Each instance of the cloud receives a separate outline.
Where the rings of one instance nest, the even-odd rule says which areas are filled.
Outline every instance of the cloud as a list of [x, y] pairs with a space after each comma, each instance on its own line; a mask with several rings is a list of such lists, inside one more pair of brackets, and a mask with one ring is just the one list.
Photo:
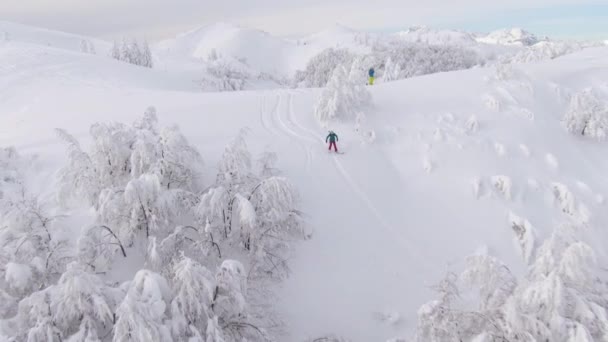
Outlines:
[[6, 1], [0, 7], [0, 17], [8, 20], [78, 33], [105, 37], [126, 34], [146, 35], [155, 37], [166, 36], [188, 28], [218, 21], [227, 21], [263, 29], [276, 34], [290, 34], [316, 31], [337, 22], [359, 29], [375, 29], [405, 27], [415, 24], [444, 25], [469, 21], [503, 11], [528, 10], [569, 5], [578, 6], [600, 4], [598, 0], [503, 0], [499, 1], [477, 0], [323, 0], [173, 0], [30, 0]]

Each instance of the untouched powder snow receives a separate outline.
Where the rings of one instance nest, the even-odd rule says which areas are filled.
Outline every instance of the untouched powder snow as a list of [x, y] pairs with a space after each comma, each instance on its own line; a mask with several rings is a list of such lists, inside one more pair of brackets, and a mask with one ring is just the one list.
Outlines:
[[28, 26], [0, 20], [0, 43], [11, 41], [40, 45], [73, 51], [82, 52], [82, 44], [83, 40], [87, 41], [93, 44], [95, 52], [104, 55], [110, 50], [110, 44], [102, 40], [56, 31]]
[[[99, 121], [133, 122], [150, 104], [156, 107], [162, 124], [176, 124], [206, 159], [207, 177], [212, 178], [224, 147], [243, 126], [250, 129], [248, 143], [253, 151], [276, 151], [279, 167], [301, 192], [302, 208], [314, 236], [297, 246], [291, 264], [292, 276], [280, 286], [278, 307], [287, 322], [290, 342], [334, 334], [357, 341], [382, 341], [395, 337], [410, 337], [416, 325], [416, 311], [435, 296], [431, 289], [448, 271], [460, 271], [466, 257], [481, 249], [503, 260], [517, 275], [525, 271], [527, 251], [514, 247], [513, 220], [535, 228], [536, 239], [545, 239], [558, 223], [573, 217], [585, 221], [588, 227], [584, 234], [601, 258], [605, 258], [607, 211], [603, 200], [608, 193], [606, 144], [572, 135], [560, 124], [572, 94], [594, 86], [605, 101], [608, 97], [608, 48], [595, 48], [548, 62], [513, 67], [507, 71], [490, 68], [435, 74], [371, 87], [374, 105], [361, 132], [354, 132], [353, 123], [332, 124], [330, 128], [339, 135], [338, 147], [344, 154], [328, 153], [324, 140], [327, 133], [314, 119], [313, 108], [320, 89], [286, 89], [225, 93], [200, 93], [183, 85], [178, 77], [168, 72], [135, 67], [104, 58], [15, 42], [0, 46], [0, 146], [14, 145], [22, 155], [37, 155], [41, 171], [38, 191], [43, 194], [53, 182], [53, 174], [65, 161], [64, 148], [52, 130], [58, 126], [83, 139], [90, 125]], [[266, 39], [264, 33], [243, 33], [235, 28], [221, 34], [243, 37], [220, 47], [233, 53], [242, 47], [247, 54], [257, 50], [239, 40], [254, 37]], [[216, 43], [195, 31], [180, 38], [203, 42], [189, 52], [198, 57]], [[281, 51], [282, 42], [269, 42], [266, 48]], [[28, 275], [16, 269], [11, 275], [23, 280]], [[178, 54], [179, 46], [160, 45]]]
[[155, 50], [162, 55], [171, 56], [179, 58], [188, 57], [195, 59], [206, 60], [213, 53], [230, 56], [242, 60], [248, 65], [262, 72], [270, 74], [286, 74], [291, 71], [288, 64], [277, 64], [277, 61], [287, 61], [287, 55], [291, 53], [292, 43], [259, 30], [247, 29], [224, 23], [219, 23], [199, 28], [180, 35], [173, 39], [158, 43]]
[[370, 50], [365, 44], [371, 42], [368, 34], [360, 33], [342, 26], [336, 25], [318, 33], [297, 39], [287, 39], [273, 36], [263, 31], [241, 27], [226, 23], [218, 23], [204, 26], [158, 43], [154, 48], [162, 63], [182, 62], [186, 60], [198, 62], [208, 60], [211, 55], [227, 56], [241, 61], [253, 69], [264, 73], [281, 77], [291, 76], [298, 70], [303, 70], [310, 59], [325, 49], [335, 47], [350, 49], [357, 52], [364, 52]]

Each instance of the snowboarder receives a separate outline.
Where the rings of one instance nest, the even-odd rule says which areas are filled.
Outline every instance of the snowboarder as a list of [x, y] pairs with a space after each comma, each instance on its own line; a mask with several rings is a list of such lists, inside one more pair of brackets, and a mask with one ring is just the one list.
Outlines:
[[337, 153], [338, 152], [336, 142], [338, 141], [338, 137], [336, 133], [332, 131], [329, 131], [329, 133], [327, 137], [326, 138], [326, 143], [329, 142], [329, 151], [331, 151], [332, 146], [334, 147], [334, 151]]
[[369, 77], [369, 81], [368, 83], [369, 85], [373, 85], [374, 84], [375, 76], [374, 78], [375, 72], [375, 71], [373, 67], [369, 69], [368, 73]]

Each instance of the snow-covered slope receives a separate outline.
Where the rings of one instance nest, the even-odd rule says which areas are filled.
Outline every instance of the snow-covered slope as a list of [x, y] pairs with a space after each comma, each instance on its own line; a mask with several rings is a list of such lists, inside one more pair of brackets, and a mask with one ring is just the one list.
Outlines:
[[410, 42], [423, 43], [435, 45], [473, 45], [476, 41], [474, 35], [470, 33], [466, 32], [451, 30], [437, 30], [422, 26], [420, 27], [413, 27], [406, 30], [395, 33], [395, 35], [404, 40]]
[[485, 36], [477, 37], [477, 41], [482, 43], [502, 45], [530, 46], [539, 42], [540, 40], [533, 34], [520, 28], [512, 28], [510, 29], [505, 29], [499, 30], [492, 32]]
[[254, 70], [280, 77], [285, 77], [293, 75], [295, 71], [304, 69], [310, 59], [325, 49], [330, 48], [347, 48], [356, 52], [369, 51], [365, 44], [370, 35], [354, 31], [339, 25], [334, 26], [315, 34], [295, 39], [286, 39], [273, 36], [265, 32], [225, 23], [218, 23], [199, 28], [179, 35], [174, 38], [160, 42], [155, 47], [155, 51], [163, 61], [180, 60], [186, 58], [200, 62], [209, 59], [211, 55], [230, 57], [241, 61]]
[[12, 41], [52, 47], [62, 49], [73, 51], [82, 52], [82, 47], [83, 41], [87, 41], [93, 45], [96, 53], [106, 55], [110, 48], [110, 44], [102, 40], [61, 32], [40, 28], [18, 24], [10, 22], [0, 21], [0, 41]]
[[288, 63], [293, 43], [273, 36], [265, 32], [251, 29], [247, 29], [224, 23], [220, 23], [202, 27], [180, 35], [173, 39], [161, 42], [156, 47], [156, 52], [162, 54], [183, 57], [189, 57], [201, 60], [207, 60], [212, 53], [230, 56], [241, 60], [246, 64], [259, 71], [270, 74], [283, 74], [290, 70]]
[[99, 121], [133, 122], [150, 104], [157, 107], [161, 123], [177, 125], [206, 158], [207, 178], [213, 178], [225, 144], [243, 127], [249, 127], [248, 142], [253, 151], [277, 151], [280, 168], [301, 192], [303, 211], [314, 233], [312, 239], [299, 245], [291, 262], [292, 276], [282, 287], [279, 308], [288, 321], [290, 336], [280, 340], [300, 341], [333, 333], [358, 341], [382, 341], [392, 337], [409, 337], [416, 324], [416, 309], [434, 297], [430, 288], [448, 271], [459, 271], [466, 256], [482, 249], [502, 259], [516, 274], [522, 274], [527, 266], [514, 242], [513, 216], [530, 221], [539, 242], [560, 223], [574, 221], [583, 224], [582, 238], [595, 248], [601, 262], [606, 259], [608, 213], [604, 199], [608, 194], [606, 144], [569, 134], [560, 122], [569, 105], [569, 96], [592, 86], [604, 102], [608, 100], [608, 48], [595, 48], [555, 60], [523, 66], [477, 69], [431, 75], [374, 86], [371, 90], [375, 105], [363, 130], [376, 132], [374, 142], [354, 132], [352, 123], [333, 124], [331, 128], [341, 136], [338, 146], [345, 154], [328, 154], [324, 140], [326, 133], [313, 118], [312, 109], [320, 90], [311, 89], [254, 91], [227, 93], [200, 93], [172, 82], [170, 73], [139, 68], [105, 58], [16, 42], [0, 45], [0, 146], [14, 145], [21, 154], [38, 156], [36, 190], [43, 194], [53, 182], [55, 171], [65, 162], [64, 149], [52, 128], [63, 127], [79, 137], [85, 136], [90, 125]]

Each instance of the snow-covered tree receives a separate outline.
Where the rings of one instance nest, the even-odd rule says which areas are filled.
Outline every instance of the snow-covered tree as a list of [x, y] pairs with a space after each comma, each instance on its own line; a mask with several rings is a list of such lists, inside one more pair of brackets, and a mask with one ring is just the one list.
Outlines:
[[257, 162], [259, 166], [260, 170], [260, 176], [265, 177], [269, 177], [275, 175], [277, 171], [275, 165], [278, 159], [277, 154], [273, 152], [266, 151], [258, 158]]
[[19, 313], [17, 317], [19, 330], [14, 332], [13, 335], [21, 340], [29, 342], [58, 342], [62, 341], [62, 333], [58, 327], [54, 324], [52, 317], [50, 292], [44, 290], [35, 293], [19, 302]]
[[[37, 238], [8, 239], [7, 249], [0, 251], [0, 295], [8, 304], [0, 306], [2, 317], [10, 317], [2, 322], [14, 336], [24, 336], [31, 332], [33, 340], [106, 341], [164, 341], [177, 340], [226, 342], [270, 340], [266, 328], [276, 324], [267, 308], [270, 297], [261, 295], [268, 281], [282, 279], [286, 274], [290, 240], [302, 238], [300, 214], [297, 210], [297, 194], [286, 178], [275, 176], [274, 164], [277, 155], [266, 153], [261, 159], [259, 168], [253, 168], [251, 154], [245, 142], [245, 129], [228, 145], [219, 163], [216, 181], [203, 191], [201, 173], [202, 158], [176, 127], [159, 128], [155, 109], [149, 108], [143, 117], [131, 125], [116, 123], [99, 123], [91, 126], [91, 148], [83, 149], [75, 138], [60, 129], [58, 133], [68, 146], [68, 164], [60, 171], [61, 201], [67, 208], [78, 200], [90, 204], [94, 219], [80, 231], [75, 247], [55, 238], [53, 221], [39, 206], [28, 216], [14, 206], [0, 206], [8, 214], [0, 217], [26, 233]], [[144, 267], [131, 282], [118, 286], [104, 285], [96, 274], [105, 274], [121, 258], [131, 258], [145, 254]], [[4, 203], [21, 203], [11, 192]], [[11, 252], [19, 241], [25, 241], [18, 254]], [[7, 307], [20, 301], [20, 309], [16, 312]], [[260, 297], [249, 304], [249, 293]], [[0, 224], [0, 237], [7, 232]], [[217, 270], [215, 276], [207, 270]], [[66, 254], [65, 245], [71, 248]]]
[[567, 130], [574, 134], [578, 134], [599, 140], [604, 140], [608, 132], [608, 105], [600, 100], [591, 89], [587, 89], [572, 96], [568, 109], [562, 121]]
[[[469, 258], [467, 268], [460, 276], [452, 275], [441, 283], [440, 290], [441, 298], [424, 305], [420, 310], [417, 337], [418, 341], [444, 341], [449, 340], [478, 341], [599, 341], [608, 338], [608, 284], [606, 276], [596, 263], [596, 255], [590, 246], [576, 238], [570, 227], [560, 227], [540, 247], [533, 263], [524, 279], [518, 280], [504, 264], [487, 254], [479, 254]], [[465, 303], [459, 293], [468, 288], [476, 289], [476, 293], [467, 295]], [[477, 307], [470, 308], [471, 297], [476, 299]]]
[[243, 243], [245, 247], [255, 258], [252, 267], [254, 271], [280, 278], [285, 277], [289, 267], [286, 262], [291, 242], [304, 236], [302, 229], [300, 215], [296, 208], [298, 199], [295, 190], [288, 180], [282, 177], [271, 177], [261, 181], [252, 191], [248, 201], [250, 210], [246, 210], [242, 215], [241, 221], [248, 222], [245, 226], [254, 225], [243, 237]]
[[141, 66], [143, 66], [149, 68], [153, 68], [153, 62], [152, 53], [150, 49], [149, 45], [147, 41], [143, 41], [143, 46], [141, 52], [141, 56], [140, 60], [141, 62]]
[[67, 143], [69, 164], [60, 171], [60, 182], [62, 189], [59, 199], [66, 199], [72, 196], [80, 197], [84, 196], [93, 205], [97, 205], [98, 199], [104, 189], [111, 189], [113, 193], [123, 190], [129, 181], [144, 174], [153, 174], [158, 177], [162, 186], [169, 188], [181, 188], [198, 192], [202, 185], [200, 181], [202, 166], [202, 157], [188, 142], [177, 127], [158, 129], [156, 111], [152, 106], [146, 112], [143, 117], [130, 126], [119, 123], [96, 123], [89, 129], [93, 139], [91, 150], [87, 152], [82, 150], [77, 140], [64, 131], [58, 129], [58, 134]]
[[117, 60], [121, 60], [121, 49], [119, 44], [115, 39], [111, 52], [111, 56], [112, 58]]
[[198, 335], [205, 334], [208, 329], [208, 321], [215, 317], [212, 307], [216, 288], [216, 281], [212, 273], [203, 266], [193, 260], [183, 256], [180, 261], [176, 263], [173, 269], [173, 286], [175, 295], [171, 303], [171, 310], [173, 321], [173, 334], [176, 340], [184, 340]]
[[86, 39], [82, 39], [80, 48], [81, 52], [89, 54], [96, 54], [95, 46], [94, 45], [91, 41]]
[[243, 90], [245, 87], [247, 79], [252, 78], [253, 76], [242, 63], [232, 58], [226, 57], [217, 57], [217, 59], [210, 60], [207, 65], [205, 77], [202, 81], [203, 85], [219, 91], [234, 91]]
[[166, 280], [158, 274], [147, 270], [140, 270], [135, 276], [124, 299], [119, 305], [116, 312], [117, 318], [113, 333], [113, 341], [117, 342], [128, 341], [144, 342], [145, 341], [173, 341], [172, 337], [166, 322], [168, 318], [169, 305], [171, 298], [171, 292]]
[[[225, 326], [224, 330], [226, 334], [236, 340], [248, 336], [252, 327], [242, 322], [246, 322], [246, 309], [247, 277], [244, 267], [240, 262], [233, 260], [225, 260], [220, 267], [216, 276], [216, 280], [217, 284], [214, 295], [214, 302], [212, 307], [217, 316], [220, 325]], [[257, 331], [262, 331], [257, 328], [253, 327]]]
[[217, 183], [229, 187], [237, 187], [247, 183], [252, 177], [251, 171], [252, 165], [252, 158], [247, 146], [245, 139], [248, 131], [243, 128], [225, 149], [219, 164], [218, 166]]
[[123, 257], [127, 257], [125, 246], [117, 235], [110, 227], [103, 225], [95, 225], [84, 231], [77, 241], [77, 258], [81, 263], [90, 267], [92, 271], [101, 272], [106, 271], [110, 266], [116, 254], [120, 253]]
[[66, 144], [68, 156], [68, 164], [61, 169], [59, 173], [59, 180], [60, 188], [58, 192], [59, 202], [65, 204], [73, 196], [84, 198], [91, 203], [95, 203], [100, 190], [100, 184], [97, 183], [96, 174], [93, 163], [89, 155], [82, 150], [80, 144], [75, 138], [65, 131], [61, 129], [56, 129], [57, 134]]
[[67, 270], [62, 275], [57, 284], [51, 288], [51, 301], [50, 305], [54, 324], [61, 330], [64, 336], [72, 336], [71, 340], [78, 341], [89, 341], [98, 340], [111, 329], [113, 318], [113, 304], [105, 290], [105, 286], [96, 275], [86, 272], [82, 266], [74, 262], [67, 266]]
[[[153, 57], [147, 41], [142, 42], [142, 48], [136, 38], [129, 41], [127, 39], [123, 39], [121, 44], [115, 41], [111, 51], [111, 55], [114, 59], [132, 64], [149, 68], [153, 68]], [[90, 46], [88, 50], [90, 51]]]
[[295, 190], [286, 178], [269, 175], [263, 166], [261, 175], [254, 175], [251, 166], [251, 156], [242, 133], [227, 147], [219, 164], [216, 186], [209, 188], [202, 196], [196, 212], [201, 226], [205, 224], [206, 240], [221, 244], [229, 242], [230, 246], [239, 246], [249, 253], [252, 260], [252, 274], [259, 276], [282, 278], [288, 273], [286, 261], [291, 240], [300, 239], [304, 236], [301, 225], [300, 214], [297, 210], [297, 196]]
[[49, 215], [37, 198], [25, 198], [17, 200], [0, 201], [0, 244], [2, 248], [0, 254], [0, 275], [5, 281], [0, 283], [1, 288], [17, 298], [22, 298], [45, 283], [48, 275], [62, 272], [66, 261], [69, 257], [65, 250], [65, 237], [57, 237], [55, 231], [57, 227], [57, 221], [62, 217]]
[[385, 64], [383, 76], [384, 81], [388, 82], [397, 80], [401, 79], [401, 66], [397, 63], [393, 62], [393, 61], [390, 55], [386, 60]]
[[[399, 41], [392, 41], [388, 44], [378, 45], [374, 45], [372, 55], [375, 60], [379, 61], [385, 66], [381, 68], [385, 76], [393, 80], [440, 72], [467, 69], [480, 64], [482, 62], [476, 52], [463, 46], [443, 45], [433, 45], [418, 43], [414, 43]], [[391, 64], [388, 63], [389, 57]]]
[[196, 149], [191, 146], [187, 140], [181, 133], [177, 127], [166, 127], [160, 133], [160, 148], [161, 158], [159, 158], [159, 171], [162, 176], [162, 184], [169, 189], [178, 188], [193, 191], [199, 191], [202, 187], [201, 178], [201, 170], [203, 163], [202, 157]]
[[[296, 83], [304, 87], [325, 87], [338, 67], [342, 67], [350, 69], [352, 63], [355, 57], [352, 53], [345, 49], [336, 49], [330, 48], [323, 51], [311, 59], [308, 63], [305, 70], [297, 72], [295, 76]], [[367, 75], [366, 71], [363, 75]]]
[[321, 95], [315, 106], [315, 116], [323, 125], [327, 125], [331, 121], [335, 119], [354, 119], [358, 113], [366, 110], [371, 104], [371, 95], [364, 85], [351, 79], [347, 71], [344, 67], [337, 67], [330, 80]]

